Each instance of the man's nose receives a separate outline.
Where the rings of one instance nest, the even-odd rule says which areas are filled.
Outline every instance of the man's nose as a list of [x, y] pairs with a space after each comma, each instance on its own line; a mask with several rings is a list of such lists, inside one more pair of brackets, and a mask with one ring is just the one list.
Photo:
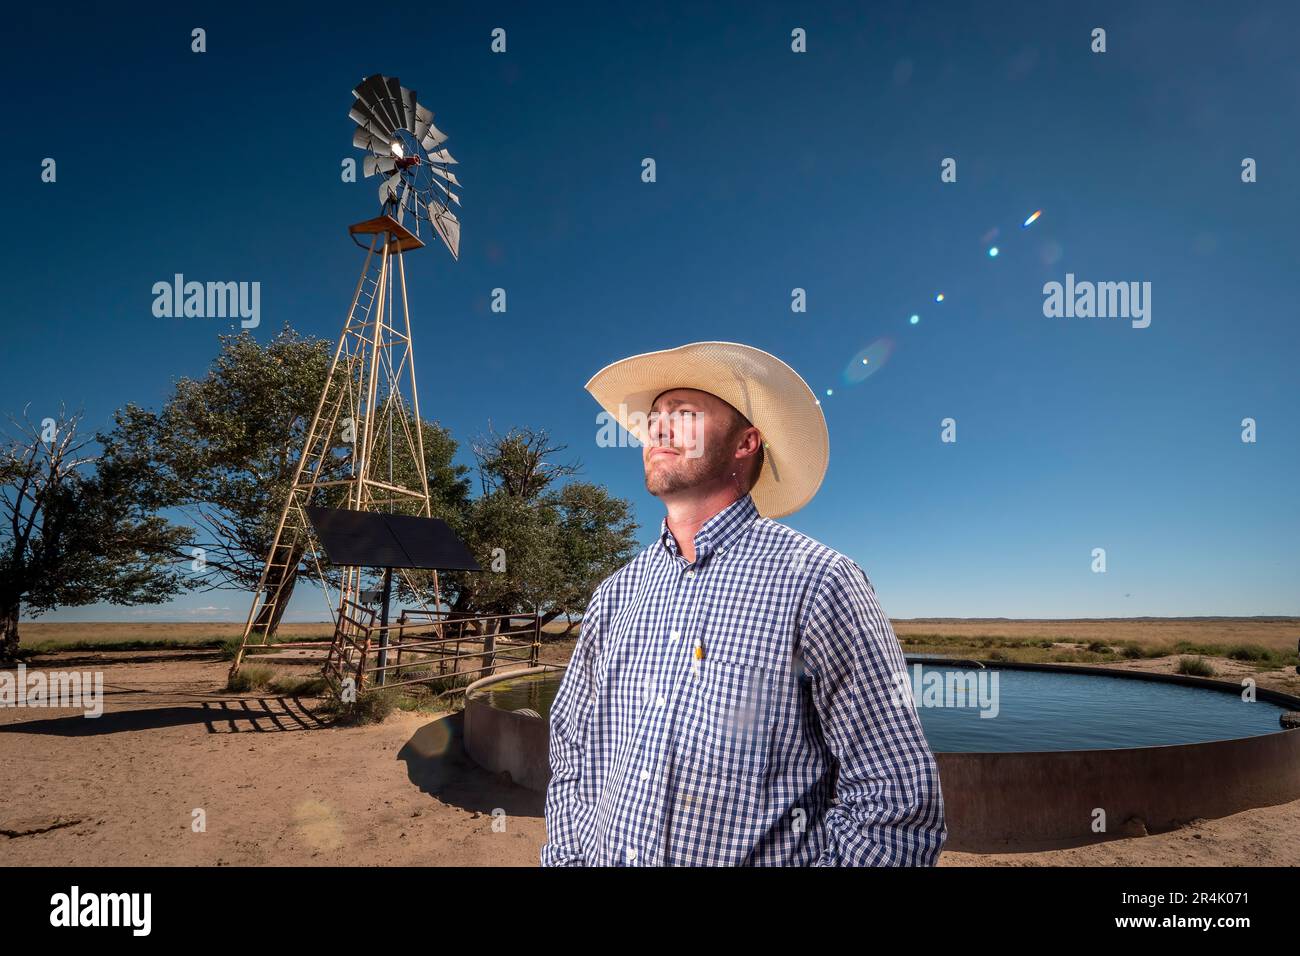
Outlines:
[[[650, 434], [652, 441], [656, 444], [661, 444], [665, 443], [670, 444], [673, 436], [671, 425], [669, 419], [672, 417], [663, 413], [658, 415], [652, 416], [650, 424]], [[669, 441], [664, 441], [665, 436]]]

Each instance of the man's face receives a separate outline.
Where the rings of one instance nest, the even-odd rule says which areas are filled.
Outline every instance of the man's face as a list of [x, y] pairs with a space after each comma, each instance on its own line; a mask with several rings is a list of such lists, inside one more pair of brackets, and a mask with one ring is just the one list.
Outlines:
[[649, 416], [649, 442], [642, 446], [646, 488], [650, 493], [660, 497], [699, 487], [725, 482], [742, 465], [734, 457], [737, 436], [731, 433], [735, 423], [734, 412], [729, 405], [711, 394], [699, 390], [682, 388], [667, 391], [658, 397]]

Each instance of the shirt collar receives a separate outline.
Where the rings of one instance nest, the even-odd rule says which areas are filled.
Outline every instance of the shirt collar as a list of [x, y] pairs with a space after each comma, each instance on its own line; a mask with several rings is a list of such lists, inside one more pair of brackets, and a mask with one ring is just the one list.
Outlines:
[[[750, 494], [746, 494], [727, 506], [704, 522], [693, 538], [697, 563], [715, 552], [724, 552], [736, 542], [758, 516], [758, 512]], [[667, 553], [673, 557], [681, 556], [680, 550], [665, 517], [661, 523], [660, 542]]]

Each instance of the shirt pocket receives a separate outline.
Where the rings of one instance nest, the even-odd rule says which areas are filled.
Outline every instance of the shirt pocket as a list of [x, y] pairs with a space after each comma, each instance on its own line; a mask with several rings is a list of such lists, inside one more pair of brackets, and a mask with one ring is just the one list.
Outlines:
[[688, 673], [685, 684], [687, 704], [675, 743], [678, 758], [708, 776], [731, 778], [752, 778], [766, 775], [770, 765], [776, 707], [774, 697], [776, 686], [773, 673], [766, 668], [713, 655], [700, 661], [698, 674]]

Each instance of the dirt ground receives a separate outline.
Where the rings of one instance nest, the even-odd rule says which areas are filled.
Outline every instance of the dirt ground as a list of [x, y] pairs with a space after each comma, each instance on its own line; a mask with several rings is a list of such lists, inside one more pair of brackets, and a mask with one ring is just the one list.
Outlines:
[[[379, 726], [330, 728], [312, 716], [307, 703], [266, 692], [240, 695], [223, 691], [227, 664], [210, 650], [43, 653], [28, 668], [102, 671], [106, 712], [95, 720], [69, 710], [0, 708], [0, 763], [7, 779], [0, 809], [0, 865], [344, 865], [535, 866], [545, 835], [542, 797], [475, 767], [460, 749], [460, 713], [395, 713]], [[1023, 854], [945, 853], [940, 865], [1300, 865], [1300, 801], [1191, 824], [1174, 832], [1084, 847]], [[573, 642], [546, 646], [546, 658], [564, 660]], [[1128, 661], [1114, 666], [1173, 667], [1173, 660]], [[1236, 662], [1214, 660], [1224, 677], [1231, 675]]]
[[[106, 712], [93, 720], [69, 710], [0, 709], [0, 758], [9, 781], [0, 820], [0, 863], [66, 865], [286, 865], [535, 865], [544, 834], [542, 796], [501, 781], [467, 761], [457, 742], [462, 716], [394, 713], [381, 725], [353, 728], [323, 727], [299, 701], [266, 693], [235, 695], [222, 690], [228, 663], [205, 651], [66, 653], [41, 656], [42, 667], [103, 671]], [[205, 829], [195, 833], [195, 810], [203, 811]], [[504, 812], [504, 825], [493, 831], [493, 812]]]

